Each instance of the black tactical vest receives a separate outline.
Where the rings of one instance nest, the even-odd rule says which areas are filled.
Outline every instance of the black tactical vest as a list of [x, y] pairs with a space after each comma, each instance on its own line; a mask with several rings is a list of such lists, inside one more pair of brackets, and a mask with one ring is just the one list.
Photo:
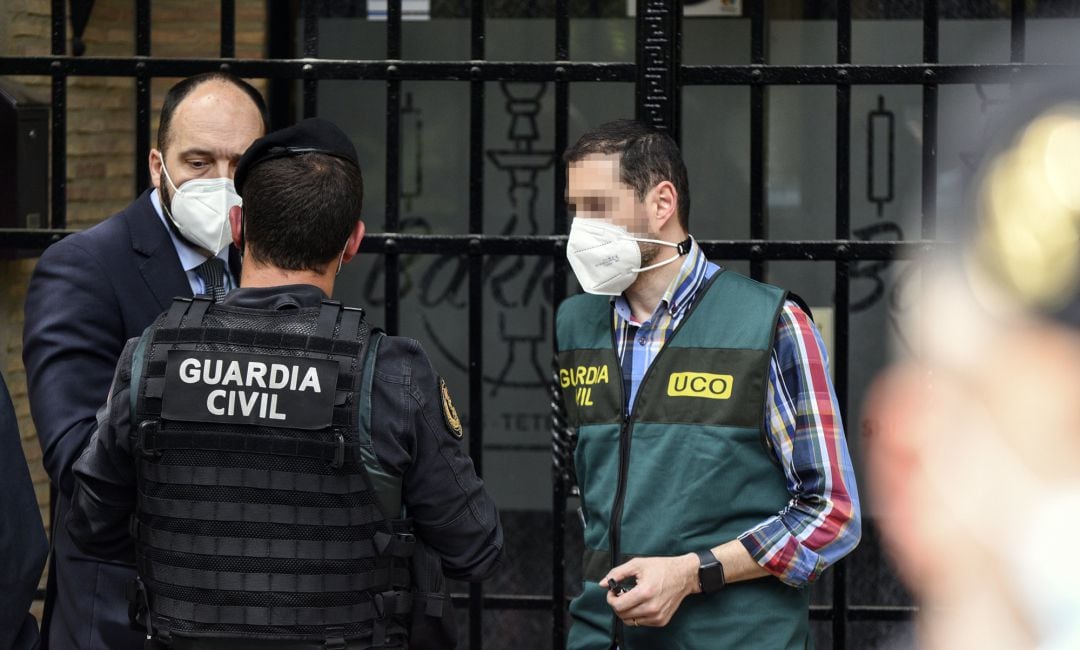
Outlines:
[[371, 331], [361, 312], [327, 300], [317, 308], [269, 311], [219, 305], [200, 298], [178, 301], [144, 333], [133, 367], [134, 428], [138, 498], [132, 523], [138, 573], [133, 613], [153, 636], [167, 643], [174, 637], [269, 639], [321, 642], [327, 647], [405, 647], [411, 604], [409, 564], [414, 542], [407, 521], [386, 518], [363, 460], [372, 455], [370, 432], [361, 436], [361, 390], [370, 389], [371, 360], [365, 361]]

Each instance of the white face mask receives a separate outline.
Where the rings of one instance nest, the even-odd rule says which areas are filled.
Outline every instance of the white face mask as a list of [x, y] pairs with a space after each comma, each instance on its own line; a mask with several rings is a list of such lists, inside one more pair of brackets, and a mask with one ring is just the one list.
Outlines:
[[[626, 228], [600, 218], [573, 218], [567, 244], [567, 257], [575, 275], [584, 290], [590, 294], [603, 295], [619, 295], [634, 282], [638, 273], [660, 267], [676, 260], [690, 250], [690, 240], [677, 244], [660, 240], [639, 238], [632, 236]], [[637, 242], [651, 243], [676, 248], [679, 255], [646, 267], [641, 267], [641, 253]]]
[[232, 240], [228, 216], [231, 207], [242, 204], [242, 198], [236, 193], [232, 179], [226, 178], [202, 179], [193, 179], [186, 182], [178, 189], [172, 181], [162, 160], [162, 171], [173, 192], [170, 208], [162, 205], [170, 219], [184, 237], [192, 243], [205, 249], [215, 255], [226, 247]]

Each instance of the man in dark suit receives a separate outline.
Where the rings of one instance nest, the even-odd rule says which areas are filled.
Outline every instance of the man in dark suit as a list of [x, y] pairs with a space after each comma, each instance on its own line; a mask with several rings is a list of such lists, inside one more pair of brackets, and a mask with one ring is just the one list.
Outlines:
[[163, 106], [156, 149], [151, 150], [149, 164], [153, 185], [129, 206], [93, 228], [66, 238], [46, 250], [33, 273], [26, 300], [23, 357], [27, 373], [31, 408], [48, 474], [57, 490], [53, 553], [43, 626], [44, 648], [141, 648], [143, 638], [129, 627], [127, 589], [135, 574], [133, 566], [90, 559], [77, 550], [63, 525], [72, 491], [71, 467], [91, 437], [97, 410], [105, 403], [116, 363], [127, 339], [138, 335], [178, 296], [208, 293], [220, 296], [235, 284], [239, 269], [227, 220], [228, 207], [239, 202], [231, 181], [237, 162], [249, 145], [267, 131], [266, 108], [260, 94], [243, 80], [224, 73], [209, 73], [180, 81], [169, 91]]
[[0, 501], [0, 650], [29, 650], [36, 647], [38, 640], [37, 622], [28, 612], [44, 566], [48, 547], [35, 493], [22, 448], [18, 425], [11, 399], [2, 376], [0, 374], [0, 494], [4, 495]]

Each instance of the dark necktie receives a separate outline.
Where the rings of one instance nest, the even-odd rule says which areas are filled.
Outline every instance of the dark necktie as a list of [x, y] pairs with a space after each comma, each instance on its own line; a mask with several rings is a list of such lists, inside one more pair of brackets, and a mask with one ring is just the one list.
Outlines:
[[203, 280], [205, 287], [205, 293], [212, 296], [217, 303], [226, 295], [225, 278], [225, 270], [224, 263], [219, 257], [213, 257], [208, 259], [202, 264], [195, 268], [196, 274]]

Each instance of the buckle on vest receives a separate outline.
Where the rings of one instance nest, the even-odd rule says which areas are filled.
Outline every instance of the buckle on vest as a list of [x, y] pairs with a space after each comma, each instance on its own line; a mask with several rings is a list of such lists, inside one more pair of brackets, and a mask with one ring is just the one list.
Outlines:
[[133, 628], [138, 630], [139, 622], [139, 616], [142, 615], [145, 626], [146, 634], [146, 639], [148, 643], [153, 636], [153, 631], [147, 591], [141, 577], [137, 576], [129, 583], [127, 589], [127, 596], [129, 601], [128, 614]]
[[154, 446], [154, 436], [158, 432], [159, 424], [157, 420], [145, 420], [138, 425], [137, 442], [137, 449], [142, 456], [148, 458], [159, 458], [162, 454]]
[[382, 531], [378, 531], [373, 536], [372, 541], [379, 556], [387, 555], [388, 551], [390, 556], [403, 558], [410, 557], [413, 553], [415, 548], [416, 542], [415, 536], [411, 533], [399, 533], [389, 534]]
[[344, 466], [345, 456], [345, 439], [343, 434], [338, 433], [336, 437], [336, 442], [337, 446], [335, 452], [334, 457], [330, 465], [334, 469], [339, 469]]
[[325, 639], [324, 640], [324, 650], [345, 650], [346, 646], [344, 635], [344, 628], [339, 625], [334, 627], [329, 627], [324, 630]]

